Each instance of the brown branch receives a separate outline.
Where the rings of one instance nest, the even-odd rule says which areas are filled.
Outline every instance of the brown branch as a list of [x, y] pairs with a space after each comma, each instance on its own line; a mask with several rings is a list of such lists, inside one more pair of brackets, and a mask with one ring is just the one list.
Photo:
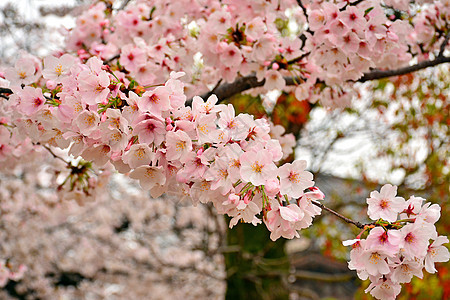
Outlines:
[[363, 229], [365, 225], [357, 221], [354, 221], [346, 217], [331, 209], [327, 207], [321, 203], [313, 200], [312, 203], [313, 204], [333, 214], [346, 222], [350, 224], [352, 224], [361, 229]]
[[[356, 81], [359, 82], [363, 82], [396, 76], [403, 75], [441, 64], [450, 62], [450, 57], [446, 57], [442, 55], [435, 58], [437, 59], [431, 60], [423, 61], [414, 65], [392, 70], [380, 70], [376, 69], [366, 73], [361, 78]], [[245, 77], [241, 77], [232, 83], [221, 84], [216, 90], [215, 93], [219, 100], [219, 102], [231, 97], [232, 96], [243, 92], [249, 89], [263, 86], [266, 80], [258, 81], [255, 75], [250, 75]], [[285, 77], [286, 85], [295, 85], [299, 80], [295, 77]], [[205, 100], [209, 94], [208, 92], [200, 96]], [[191, 98], [187, 103], [191, 103]]]
[[298, 5], [299, 5], [302, 10], [304, 14], [306, 19], [308, 19], [307, 10], [305, 6], [303, 4], [301, 0], [297, 0]]
[[[253, 88], [263, 86], [266, 80], [258, 81], [256, 76], [248, 76], [246, 77], [241, 77], [236, 80], [232, 83], [226, 83], [221, 85], [217, 87], [215, 93], [220, 101], [221, 101], [241, 92]], [[209, 92], [200, 96], [204, 99], [208, 99]], [[189, 105], [192, 103], [192, 99], [188, 99], [185, 105]]]
[[215, 93], [217, 89], [220, 85], [222, 83], [222, 79], [218, 80], [218, 81], [212, 90], [207, 93], [204, 98], [205, 99], [210, 98], [208, 97]]
[[13, 92], [12, 90], [8, 88], [4, 88], [0, 87], [0, 94], [12, 94]]
[[360, 82], [364, 82], [372, 80], [387, 78], [389, 77], [403, 75], [417, 71], [423, 69], [441, 64], [450, 62], [450, 57], [438, 56], [436, 59], [423, 61], [414, 65], [401, 68], [392, 70], [378, 70], [376, 69], [367, 73], [357, 81]]

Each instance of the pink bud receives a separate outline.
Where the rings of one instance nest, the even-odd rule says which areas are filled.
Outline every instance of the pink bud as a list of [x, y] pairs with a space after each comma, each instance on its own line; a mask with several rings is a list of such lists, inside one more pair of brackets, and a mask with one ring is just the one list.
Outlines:
[[52, 80], [48, 80], [46, 83], [46, 87], [51, 90], [55, 89], [57, 85], [57, 83], [56, 82]]
[[252, 191], [248, 191], [244, 196], [243, 200], [245, 204], [248, 204], [249, 203], [251, 199], [250, 200], [252, 193]]
[[240, 198], [238, 195], [234, 194], [230, 194], [228, 197], [229, 202], [235, 204], [239, 202]]
[[174, 127], [173, 128], [172, 124], [168, 124], [166, 127], [166, 131], [171, 131]]
[[267, 195], [272, 197], [276, 195], [279, 192], [280, 188], [280, 184], [278, 179], [269, 179], [271, 180], [267, 180], [265, 186], [265, 190]]
[[283, 48], [279, 47], [278, 50], [279, 53], [282, 53], [286, 50]]
[[85, 50], [84, 49], [80, 49], [77, 51], [77, 55], [82, 59], [88, 59], [89, 57], [89, 53]]
[[199, 156], [204, 152], [204, 148], [200, 148], [197, 152], [197, 156]]
[[124, 151], [128, 151], [131, 147], [133, 144], [133, 139], [130, 139], [130, 140], [127, 146]]
[[278, 70], [279, 69], [279, 65], [277, 63], [273, 63], [272, 65], [272, 69], [274, 70]]

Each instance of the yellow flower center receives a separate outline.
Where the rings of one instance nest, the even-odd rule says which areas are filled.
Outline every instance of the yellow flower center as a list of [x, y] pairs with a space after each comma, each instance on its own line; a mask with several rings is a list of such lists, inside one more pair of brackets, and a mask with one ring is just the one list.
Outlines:
[[59, 75], [63, 74], [62, 73], [62, 66], [63, 65], [59, 64], [55, 67], [55, 72]]
[[252, 166], [252, 171], [256, 173], [261, 173], [262, 171], [263, 166], [261, 165], [257, 162], [255, 162]]

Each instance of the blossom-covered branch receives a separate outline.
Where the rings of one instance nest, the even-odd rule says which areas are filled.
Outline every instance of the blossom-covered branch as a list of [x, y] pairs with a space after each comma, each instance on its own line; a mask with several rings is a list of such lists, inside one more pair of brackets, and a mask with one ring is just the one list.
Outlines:
[[[442, 245], [448, 239], [438, 236], [433, 224], [440, 218], [440, 208], [413, 197], [408, 201], [396, 196], [396, 187], [388, 185], [370, 194], [368, 216], [375, 221], [367, 226], [349, 219], [319, 203], [325, 196], [316, 185], [304, 159], [282, 163], [293, 151], [295, 137], [279, 126], [245, 113], [236, 114], [233, 105], [219, 104], [220, 100], [256, 87], [263, 93], [273, 90], [295, 89], [296, 99], [319, 103], [331, 109], [351, 105], [352, 83], [408, 73], [449, 61], [442, 49], [449, 41], [443, 34], [450, 11], [438, 1], [423, 8], [410, 23], [390, 17], [380, 1], [364, 1], [357, 4], [322, 2], [299, 7], [297, 1], [244, 0], [238, 1], [163, 1], [135, 1], [112, 15], [110, 3], [98, 2], [80, 16], [67, 36], [65, 49], [41, 59], [22, 53], [15, 64], [0, 73], [1, 94], [10, 101], [0, 101], [0, 161], [12, 164], [33, 153], [41, 144], [55, 156], [50, 147], [66, 149], [70, 155], [82, 158], [58, 186], [62, 201], [74, 200], [81, 205], [95, 199], [109, 172], [95, 173], [94, 168], [115, 170], [135, 180], [155, 198], [169, 192], [194, 204], [211, 203], [219, 214], [230, 216], [230, 228], [241, 222], [266, 225], [271, 239], [300, 237], [299, 231], [310, 226], [323, 209], [362, 229], [355, 244], [362, 246], [349, 266], [373, 282], [369, 289], [377, 298], [392, 298], [399, 292], [400, 284], [411, 279], [412, 275], [401, 273], [405, 266], [413, 268], [419, 277], [424, 266], [431, 273], [435, 271], [433, 262], [449, 260]], [[407, 65], [415, 54], [419, 60], [439, 51], [436, 59], [397, 69], [392, 68]], [[290, 22], [297, 23], [299, 32], [288, 32]], [[194, 96], [209, 91], [213, 87], [214, 94], [203, 97]], [[361, 242], [364, 234], [369, 234], [366, 242]], [[302, 29], [307, 21], [308, 30]]]
[[374, 70], [370, 72], [364, 74], [364, 76], [357, 80], [360, 82], [363, 82], [391, 77], [396, 76], [408, 74], [414, 72], [441, 64], [450, 62], [450, 57], [443, 56], [439, 56], [435, 59], [431, 60], [426, 60], [418, 63], [414, 65], [401, 68], [392, 70]]
[[[407, 74], [431, 67], [450, 62], [450, 58], [442, 55], [432, 60], [426, 60], [410, 66], [389, 70], [378, 70], [376, 69], [366, 73], [356, 81], [360, 82], [364, 82], [372, 80], [382, 79], [394, 76], [404, 75]], [[234, 95], [238, 94], [250, 89], [264, 86], [266, 80], [258, 81], [256, 75], [252, 75], [238, 78], [235, 82], [222, 84], [215, 89], [215, 95], [222, 101], [231, 97]], [[300, 80], [295, 77], [284, 77], [287, 86], [297, 85]]]

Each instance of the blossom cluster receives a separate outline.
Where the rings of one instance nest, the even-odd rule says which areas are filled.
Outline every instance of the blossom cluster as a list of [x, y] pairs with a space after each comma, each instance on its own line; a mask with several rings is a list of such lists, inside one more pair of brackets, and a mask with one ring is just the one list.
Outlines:
[[362, 77], [363, 73], [374, 67], [385, 68], [392, 68], [399, 65], [406, 65], [412, 57], [407, 52], [407, 46], [405, 42], [411, 29], [407, 22], [400, 20], [390, 21], [381, 7], [369, 2], [356, 6], [346, 6], [344, 10], [334, 3], [325, 3], [320, 6], [312, 7], [308, 14], [309, 27], [313, 32], [312, 36], [307, 40], [306, 48], [312, 53], [311, 60], [315, 62], [316, 66], [322, 70], [321, 74], [326, 74], [325, 81], [332, 83], [341, 83], [347, 80], [356, 80]]
[[105, 60], [119, 54], [119, 64], [141, 85], [157, 84], [165, 81], [172, 70], [185, 72], [184, 82], [189, 83], [187, 92], [189, 97], [207, 91], [209, 85], [213, 85], [221, 79], [227, 82], [232, 82], [239, 76], [244, 76], [256, 72], [259, 80], [266, 79], [265, 88], [271, 89], [284, 87], [283, 73], [278, 72], [279, 64], [271, 64], [277, 60], [285, 62], [304, 53], [300, 50], [301, 42], [298, 37], [283, 37], [273, 21], [278, 20], [288, 21], [285, 11], [289, 9], [295, 10], [294, 18], [304, 24], [304, 17], [295, 1], [227, 1], [221, 4], [216, 1], [137, 1], [136, 5], [131, 5], [114, 15], [105, 13], [107, 7], [101, 2], [82, 14], [77, 21], [78, 26], [69, 33], [67, 44], [68, 50], [77, 51], [81, 57], [96, 55]]
[[448, 33], [448, 23], [450, 19], [450, 1], [447, 0], [443, 1], [437, 1], [425, 7], [417, 13], [417, 15], [414, 19], [414, 32], [410, 35], [417, 41], [417, 45], [414, 46], [414, 50], [422, 56], [420, 57], [426, 58], [435, 50], [439, 50], [442, 43]]
[[[372, 284], [365, 290], [378, 299], [394, 299], [401, 292], [401, 283], [409, 283], [414, 276], [423, 278], [423, 268], [430, 273], [436, 273], [435, 262], [447, 262], [450, 258], [450, 253], [443, 244], [450, 242], [446, 236], [439, 236], [434, 225], [440, 217], [440, 208], [438, 204], [424, 203], [424, 198], [412, 196], [407, 200], [396, 196], [397, 187], [386, 183], [379, 191], [373, 191], [367, 200], [369, 217], [377, 222], [365, 226], [363, 231], [355, 240], [343, 241], [346, 246], [352, 245], [350, 256], [349, 268], [357, 271], [358, 277], [364, 280], [369, 278]], [[368, 230], [368, 236], [364, 240], [360, 236]]]
[[[259, 82], [265, 81], [261, 91], [286, 88], [285, 76], [294, 76], [300, 84], [295, 88], [296, 98], [313, 102], [322, 97], [322, 104], [330, 107], [345, 106], [353, 96], [345, 88], [344, 81], [355, 81], [371, 68], [384, 68], [407, 64], [411, 58], [408, 43], [413, 28], [406, 22], [387, 18], [380, 1], [310, 1], [306, 7], [300, 7], [296, 1], [174, 1], [138, 1], [115, 14], [103, 1], [95, 4], [77, 19], [77, 27], [68, 33], [66, 50], [77, 55], [61, 52], [40, 60], [23, 53], [13, 66], [0, 75], [0, 84], [13, 90], [8, 100], [0, 101], [0, 160], [5, 168], [46, 148], [55, 156], [50, 147], [66, 149], [71, 156], [83, 158], [75, 164], [67, 164], [69, 173], [57, 188], [63, 199], [74, 199], [80, 204], [93, 199], [101, 193], [112, 168], [139, 181], [140, 186], [155, 198], [167, 193], [176, 194], [180, 200], [188, 199], [193, 203], [212, 203], [218, 212], [231, 217], [230, 228], [240, 222], [256, 224], [264, 222], [273, 239], [299, 237], [298, 230], [308, 227], [321, 210], [318, 200], [324, 199], [324, 194], [316, 187], [304, 160], [281, 164], [295, 145], [294, 135], [285, 135], [282, 128], [247, 114], [236, 115], [233, 106], [221, 104], [215, 94], [203, 99], [195, 95], [208, 91], [222, 81], [230, 83], [241, 77], [254, 74]], [[440, 215], [439, 205], [423, 204], [424, 199], [412, 196], [408, 201], [396, 196], [396, 188], [386, 185], [368, 199], [370, 218], [377, 221], [365, 228], [369, 233], [368, 238], [354, 240], [350, 266], [362, 278], [370, 278], [372, 283], [368, 290], [377, 298], [393, 298], [400, 292], [400, 283], [409, 281], [413, 275], [420, 276], [424, 265], [428, 272], [435, 272], [434, 262], [448, 260], [448, 252], [442, 244], [448, 241], [446, 237], [438, 236], [434, 226]], [[437, 4], [418, 16], [418, 22], [429, 27], [439, 24], [427, 37], [439, 35], [447, 22], [448, 11]], [[282, 32], [291, 21], [300, 29], [292, 35]], [[437, 12], [434, 20], [425, 16]], [[426, 34], [413, 40], [427, 39]], [[93, 170], [103, 168], [102, 174]]]
[[[373, 68], [395, 68], [408, 64], [414, 54], [427, 55], [444, 39], [449, 17], [449, 6], [439, 2], [434, 3], [417, 14], [410, 13], [414, 27], [405, 20], [388, 13], [383, 1], [305, 1], [303, 9], [294, 1], [204, 1], [138, 1], [115, 14], [102, 2], [94, 5], [77, 19], [77, 27], [68, 32], [67, 49], [78, 52], [79, 57], [87, 59], [94, 54], [105, 61], [116, 57], [121, 68], [142, 86], [163, 83], [172, 71], [185, 73], [186, 92], [188, 97], [207, 92], [219, 82], [233, 82], [240, 77], [255, 74], [258, 81], [264, 80], [264, 86], [254, 91], [263, 92], [275, 89], [289, 89], [283, 77], [296, 77], [295, 95], [299, 100], [318, 101], [328, 107], [339, 107], [348, 106], [353, 95], [345, 82], [357, 80]], [[434, 44], [419, 47], [429, 42]], [[407, 6], [402, 0], [400, 6]]]
[[[9, 122], [5, 123], [2, 143], [9, 147], [7, 137], [16, 135], [24, 140], [29, 138], [36, 145], [52, 145], [63, 149], [68, 148], [69, 154], [85, 159], [74, 166], [70, 165], [71, 173], [58, 188], [65, 199], [74, 199], [81, 204], [94, 198], [98, 186], [107, 181], [107, 172], [97, 178], [92, 175], [92, 165], [100, 169], [110, 163], [121, 173], [129, 173], [130, 177], [139, 180], [141, 187], [149, 191], [154, 198], [170, 191], [188, 196], [194, 204], [212, 202], [219, 213], [226, 214], [232, 217], [230, 227], [240, 220], [256, 224], [261, 222], [260, 213], [271, 233], [272, 239], [298, 236], [297, 230], [310, 226], [313, 217], [320, 213], [320, 209], [312, 204], [311, 200], [323, 199], [323, 194], [314, 188], [313, 175], [306, 171], [306, 162], [300, 160], [277, 167], [277, 163], [291, 152], [295, 142], [292, 135], [282, 136], [283, 129], [278, 126], [274, 128], [272, 135], [282, 141], [270, 137], [271, 125], [264, 119], [255, 120], [251, 115], [245, 114], [236, 115], [232, 105], [217, 104], [218, 99], [214, 94], [205, 101], [197, 96], [193, 98], [191, 106], [185, 106], [184, 84], [178, 79], [184, 74], [172, 72], [166, 84], [150, 88], [135, 87], [123, 72], [112, 70], [95, 56], [84, 63], [66, 53], [59, 57], [50, 56], [45, 58], [43, 67], [31, 57], [25, 57], [30, 65], [33, 61], [35, 68], [17, 77], [11, 75], [16, 68], [8, 69], [6, 77], [14, 94], [4, 103]], [[39, 88], [32, 85], [45, 80], [45, 87]]]

